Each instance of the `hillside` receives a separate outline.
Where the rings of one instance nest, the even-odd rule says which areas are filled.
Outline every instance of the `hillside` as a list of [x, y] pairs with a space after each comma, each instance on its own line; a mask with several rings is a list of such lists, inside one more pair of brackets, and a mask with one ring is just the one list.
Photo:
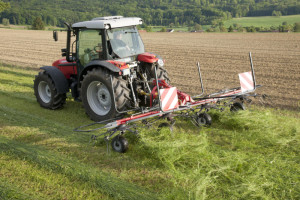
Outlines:
[[225, 27], [228, 27], [232, 25], [237, 24], [243, 27], [248, 27], [252, 26], [257, 27], [272, 27], [270, 26], [279, 27], [277, 26], [282, 25], [283, 22], [286, 22], [288, 24], [293, 24], [297, 22], [300, 22], [300, 15], [290, 15], [288, 16], [273, 16], [253, 17], [249, 17], [235, 18], [225, 21], [224, 24]]
[[87, 20], [99, 16], [117, 15], [130, 16], [138, 16], [144, 19], [144, 22], [149, 25], [162, 25], [167, 26], [171, 24], [178, 25], [186, 25], [190, 26], [196, 23], [204, 25], [216, 23], [219, 20], [226, 20], [235, 17], [256, 16], [289, 15], [300, 14], [300, 2], [296, 0], [287, 0], [283, 1], [277, 0], [273, 0], [271, 4], [268, 0], [229, 0], [225, 1], [219, 0], [125, 0], [101, 0], [88, 0], [84, 1], [72, 0], [8, 0], [2, 0], [10, 3], [11, 7], [0, 14], [0, 21], [4, 18], [8, 18], [11, 24], [32, 24], [35, 17], [40, 16], [47, 25], [52, 25], [63, 26], [63, 21], [73, 22]]

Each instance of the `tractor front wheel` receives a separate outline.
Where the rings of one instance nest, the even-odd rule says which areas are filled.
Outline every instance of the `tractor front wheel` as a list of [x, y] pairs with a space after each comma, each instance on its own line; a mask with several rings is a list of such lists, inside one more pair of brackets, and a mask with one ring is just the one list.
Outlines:
[[60, 94], [59, 95], [53, 81], [49, 75], [44, 71], [43, 72], [39, 72], [39, 74], [35, 77], [34, 84], [34, 93], [36, 97], [37, 101], [40, 105], [42, 107], [50, 109], [56, 109], [61, 108], [64, 104], [66, 100], [66, 93]]

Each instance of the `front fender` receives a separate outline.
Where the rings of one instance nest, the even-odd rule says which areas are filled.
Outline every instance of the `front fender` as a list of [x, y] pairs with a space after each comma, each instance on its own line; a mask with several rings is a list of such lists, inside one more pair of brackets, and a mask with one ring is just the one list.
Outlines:
[[68, 82], [66, 78], [62, 72], [60, 70], [53, 66], [45, 66], [40, 68], [41, 69], [45, 70], [47, 74], [49, 74], [54, 83], [56, 89], [58, 94], [63, 94], [68, 92], [69, 91], [69, 87]]

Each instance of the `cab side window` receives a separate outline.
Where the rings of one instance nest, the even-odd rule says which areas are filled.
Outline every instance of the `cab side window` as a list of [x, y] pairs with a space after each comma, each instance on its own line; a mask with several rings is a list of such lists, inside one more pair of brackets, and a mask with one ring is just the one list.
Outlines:
[[103, 53], [102, 44], [102, 38], [101, 31], [99, 30], [93, 30], [83, 29], [85, 30], [80, 30], [77, 43], [78, 55], [81, 65], [85, 66], [87, 64], [91, 61], [97, 59], [103, 59], [103, 56], [102, 51]]

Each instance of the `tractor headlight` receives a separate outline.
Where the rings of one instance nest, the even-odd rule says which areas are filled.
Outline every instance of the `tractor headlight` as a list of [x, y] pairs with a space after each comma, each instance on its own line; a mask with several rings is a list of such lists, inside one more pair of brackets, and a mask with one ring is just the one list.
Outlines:
[[163, 66], [164, 66], [164, 61], [161, 59], [160, 59], [157, 61], [158, 65]]

